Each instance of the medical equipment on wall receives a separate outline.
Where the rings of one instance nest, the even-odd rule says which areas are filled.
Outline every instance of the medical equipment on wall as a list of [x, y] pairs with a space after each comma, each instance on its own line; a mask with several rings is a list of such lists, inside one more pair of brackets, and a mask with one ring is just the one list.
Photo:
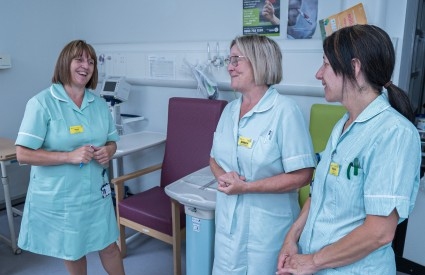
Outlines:
[[109, 105], [111, 112], [117, 128], [118, 134], [121, 135], [123, 134], [123, 125], [120, 108], [120, 104], [128, 100], [129, 92], [130, 94], [131, 85], [126, 81], [125, 77], [119, 76], [109, 76], [104, 79], [100, 93], [100, 96], [104, 98]]
[[219, 43], [217, 41], [216, 46], [216, 55], [212, 58], [211, 59], [210, 47], [208, 42], [207, 44], [208, 62], [215, 66], [215, 67], [219, 68], [224, 66], [225, 65], [224, 58], [225, 57], [221, 56], [220, 55]]
[[103, 83], [101, 92], [100, 93], [101, 97], [105, 98], [106, 102], [111, 102], [111, 106], [117, 103], [121, 103], [128, 100], [129, 92], [130, 94], [131, 85], [127, 82], [125, 78], [121, 76], [116, 77], [112, 76], [108, 77], [106, 77]]
[[198, 86], [198, 90], [205, 96], [209, 99], [217, 99], [218, 97], [218, 88], [217, 83], [212, 75], [209, 71], [209, 64], [202, 65], [200, 64], [194, 65], [190, 64], [187, 60], [184, 60], [185, 63], [190, 69], [197, 82]]

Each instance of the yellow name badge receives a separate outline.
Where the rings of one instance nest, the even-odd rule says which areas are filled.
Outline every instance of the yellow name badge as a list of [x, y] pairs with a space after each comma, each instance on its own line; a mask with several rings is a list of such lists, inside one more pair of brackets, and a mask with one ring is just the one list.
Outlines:
[[70, 132], [70, 134], [74, 134], [81, 133], [84, 131], [83, 128], [83, 126], [81, 125], [77, 125], [75, 126], [70, 126], [69, 130]]
[[336, 176], [340, 175], [339, 174], [339, 164], [338, 164], [334, 162], [333, 161], [330, 165], [329, 174]]
[[247, 148], [252, 148], [252, 139], [250, 138], [240, 136], [238, 140], [238, 144], [239, 146], [243, 146]]

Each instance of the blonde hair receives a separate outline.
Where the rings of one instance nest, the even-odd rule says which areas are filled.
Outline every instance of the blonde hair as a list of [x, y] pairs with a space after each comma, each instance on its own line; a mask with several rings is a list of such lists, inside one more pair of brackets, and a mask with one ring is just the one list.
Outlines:
[[244, 56], [249, 60], [252, 66], [254, 75], [254, 80], [257, 85], [265, 85], [269, 86], [280, 83], [282, 79], [282, 54], [279, 46], [275, 41], [265, 36], [255, 35], [245, 35], [236, 37], [231, 43], [230, 48], [236, 45]]

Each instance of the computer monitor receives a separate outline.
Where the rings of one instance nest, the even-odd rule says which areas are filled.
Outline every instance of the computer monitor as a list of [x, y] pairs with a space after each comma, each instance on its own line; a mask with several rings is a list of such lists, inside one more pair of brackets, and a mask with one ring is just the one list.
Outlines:
[[128, 100], [129, 92], [130, 94], [131, 85], [126, 81], [125, 77], [119, 76], [118, 77], [110, 76], [111, 77], [106, 77], [103, 83], [102, 88], [100, 94], [101, 97], [105, 98], [105, 100], [109, 102], [110, 101], [112, 105], [123, 102]]

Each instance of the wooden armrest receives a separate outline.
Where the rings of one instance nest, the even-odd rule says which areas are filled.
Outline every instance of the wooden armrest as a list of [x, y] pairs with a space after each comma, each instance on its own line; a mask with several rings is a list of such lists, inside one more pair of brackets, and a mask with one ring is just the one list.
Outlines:
[[162, 168], [162, 163], [161, 163], [159, 164], [158, 164], [141, 169], [131, 173], [120, 176], [111, 180], [111, 183], [116, 187], [124, 184], [124, 182], [137, 177], [147, 174], [160, 169]]
[[[114, 189], [116, 193], [116, 197], [115, 199], [117, 207], [118, 203], [124, 199], [124, 182], [131, 179], [144, 175], [157, 170], [161, 169], [162, 165], [162, 163], [155, 165], [138, 170], [129, 174], [123, 175], [112, 179], [111, 182], [114, 186]], [[117, 208], [117, 216], [119, 217], [118, 207]]]

